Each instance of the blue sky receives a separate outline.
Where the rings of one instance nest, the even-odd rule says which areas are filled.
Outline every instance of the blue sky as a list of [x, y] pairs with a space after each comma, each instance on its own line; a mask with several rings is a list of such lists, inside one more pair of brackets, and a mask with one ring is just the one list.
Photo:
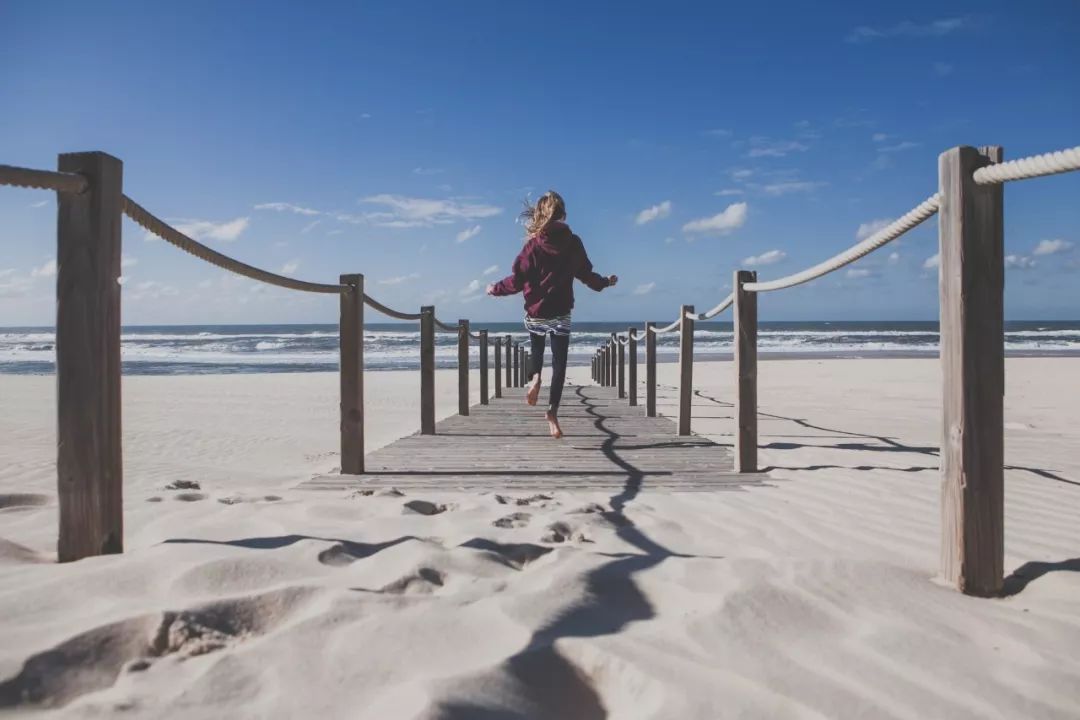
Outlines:
[[[708, 309], [728, 291], [733, 270], [752, 266], [763, 279], [787, 274], [842, 250], [874, 223], [898, 216], [935, 191], [937, 154], [954, 145], [1001, 144], [1011, 158], [1080, 144], [1079, 6], [1076, 2], [740, 3], [528, 3], [510, 2], [226, 3], [8, 2], [0, 2], [0, 162], [50, 168], [61, 151], [104, 150], [125, 160], [125, 192], [216, 248], [250, 263], [314, 281], [333, 281], [343, 272], [363, 272], [373, 296], [404, 309], [433, 301], [444, 319], [513, 320], [522, 314], [518, 299], [488, 299], [475, 290], [506, 273], [522, 241], [516, 218], [522, 198], [554, 187], [567, 198], [570, 225], [582, 236], [598, 272], [619, 274], [620, 287], [598, 295], [579, 286], [578, 320], [671, 319], [682, 301]], [[334, 322], [335, 299], [264, 288], [204, 265], [124, 222], [125, 323]], [[1006, 190], [1007, 316], [1017, 319], [1077, 319], [1080, 308], [1080, 175], [1012, 183]], [[814, 284], [762, 297], [762, 319], [933, 319], [937, 315], [935, 219], [888, 248]], [[0, 188], [0, 324], [52, 324], [56, 203], [45, 192]]]

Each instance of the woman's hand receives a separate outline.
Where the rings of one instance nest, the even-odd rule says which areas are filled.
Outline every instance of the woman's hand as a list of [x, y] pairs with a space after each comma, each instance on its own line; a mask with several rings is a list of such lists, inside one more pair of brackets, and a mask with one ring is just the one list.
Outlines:
[[619, 278], [615, 275], [611, 275], [608, 279], [608, 287], [614, 287], [617, 283]]
[[490, 296], [494, 296], [495, 292], [495, 288], [496, 284], [494, 283], [489, 283], [486, 288], [486, 294]]

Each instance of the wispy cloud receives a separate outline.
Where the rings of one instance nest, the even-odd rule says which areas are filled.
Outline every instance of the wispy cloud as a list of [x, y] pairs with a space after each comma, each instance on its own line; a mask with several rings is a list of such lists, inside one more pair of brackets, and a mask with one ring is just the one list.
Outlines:
[[750, 148], [746, 156], [751, 158], [760, 157], [784, 157], [795, 152], [803, 152], [809, 149], [809, 145], [793, 140], [776, 140], [761, 136], [755, 136], [750, 139]]
[[899, 252], [893, 251], [888, 257], [888, 265], [895, 265], [899, 263], [901, 256]]
[[890, 138], [889, 134], [883, 133], [874, 133], [872, 136], [872, 141], [876, 143], [884, 142]]
[[651, 293], [654, 289], [657, 283], [653, 282], [649, 282], [642, 284], [638, 285], [633, 291], [633, 295], [645, 295]]
[[463, 230], [457, 233], [456, 238], [456, 243], [463, 243], [479, 234], [482, 228], [479, 224]]
[[917, 142], [907, 141], [903, 141], [893, 145], [885, 145], [877, 148], [877, 152], [882, 153], [891, 153], [900, 152], [919, 147], [921, 144]]
[[491, 265], [483, 271], [482, 275], [486, 277], [495, 274], [499, 271], [499, 265]]
[[1062, 239], [1045, 239], [1040, 241], [1033, 251], [1033, 255], [1042, 256], [1056, 254], [1070, 250], [1073, 246], [1072, 242]]
[[923, 269], [928, 270], [937, 269], [940, 265], [940, 254], [936, 253], [925, 260], [923, 264]]
[[748, 257], [743, 259], [742, 264], [747, 267], [764, 266], [771, 265], [780, 262], [786, 258], [786, 253], [780, 249], [776, 249], [765, 252], [760, 255]]
[[731, 204], [723, 211], [713, 216], [697, 219], [687, 223], [682, 228], [684, 232], [693, 234], [716, 235], [722, 235], [727, 234], [739, 228], [745, 223], [748, 212], [748, 205], [744, 202]]
[[412, 170], [413, 174], [421, 176], [429, 176], [441, 174], [445, 172], [443, 168], [433, 168], [417, 167]]
[[230, 221], [216, 222], [204, 220], [185, 219], [175, 221], [175, 226], [177, 230], [197, 240], [208, 239], [218, 240], [227, 242], [236, 240], [247, 228], [249, 224], [249, 217], [241, 217]]
[[365, 218], [379, 226], [404, 228], [413, 227], [428, 227], [443, 224], [481, 219], [497, 215], [502, 212], [501, 208], [484, 204], [463, 202], [453, 199], [436, 199], [412, 197], [393, 194], [379, 194], [362, 198], [361, 202], [385, 207], [386, 211], [370, 213]]
[[299, 260], [295, 259], [289, 261], [284, 264], [280, 271], [282, 275], [292, 275], [296, 273], [300, 265]]
[[0, 297], [5, 298], [14, 298], [24, 296], [30, 292], [34, 285], [34, 281], [29, 277], [16, 273], [15, 269], [5, 269], [0, 271]]
[[702, 131], [703, 135], [715, 137], [730, 137], [733, 132], [727, 129], [717, 128]]
[[31, 276], [36, 278], [40, 277], [44, 278], [56, 276], [57, 270], [57, 263], [55, 259], [49, 259], [43, 266], [31, 269]]
[[898, 37], [917, 38], [942, 37], [962, 29], [970, 25], [970, 20], [965, 17], [955, 17], [936, 20], [924, 23], [905, 21], [889, 27], [881, 27], [859, 26], [852, 30], [846, 38], [847, 42], [855, 44], [864, 44], [880, 39]]
[[129, 268], [135, 266], [139, 261], [135, 258], [130, 256], [122, 255], [121, 262], [121, 268]]
[[671, 201], [665, 201], [640, 211], [637, 215], [635, 221], [637, 225], [641, 225], [670, 216], [672, 205]]
[[743, 195], [745, 191], [741, 189], [735, 188], [729, 188], [727, 189], [723, 189], [714, 193], [714, 195], [723, 197], [728, 196], [739, 196]]
[[381, 285], [398, 285], [410, 281], [418, 279], [422, 276], [418, 272], [405, 275], [397, 276], [378, 280], [377, 283]]
[[851, 268], [846, 271], [845, 276], [849, 279], [862, 279], [870, 277], [876, 274], [872, 270], [864, 268]]
[[475, 294], [480, 292], [481, 288], [481, 281], [474, 279], [459, 293], [463, 296], [467, 296]]
[[861, 224], [857, 227], [856, 234], [856, 240], [863, 240], [869, 237], [875, 233], [883, 229], [894, 221], [890, 218], [875, 219]]
[[48, 204], [48, 200], [43, 200], [29, 204], [31, 208], [39, 208], [43, 207]]
[[129, 284], [125, 284], [125, 292], [124, 299], [133, 301], [150, 299], [154, 300], [167, 297], [172, 297], [176, 296], [180, 293], [174, 286], [157, 281], [142, 281], [132, 286]]
[[1035, 268], [1036, 262], [1033, 258], [1026, 256], [1020, 256], [1011, 254], [1004, 257], [1004, 265], [1006, 269], [1014, 269], [1025, 270]]
[[265, 203], [255, 205], [253, 209], [260, 210], [271, 210], [281, 212], [289, 212], [301, 215], [314, 216], [322, 214], [320, 211], [304, 207], [289, 203], [279, 202]]
[[322, 223], [322, 219], [317, 219], [319, 220], [315, 220], [307, 225], [301, 230], [301, 234], [306, 234], [316, 227]]
[[791, 193], [802, 192], [809, 192], [829, 184], [824, 182], [802, 181], [790, 181], [788, 182], [779, 182], [762, 186], [762, 190], [767, 194], [775, 196], [779, 196]]

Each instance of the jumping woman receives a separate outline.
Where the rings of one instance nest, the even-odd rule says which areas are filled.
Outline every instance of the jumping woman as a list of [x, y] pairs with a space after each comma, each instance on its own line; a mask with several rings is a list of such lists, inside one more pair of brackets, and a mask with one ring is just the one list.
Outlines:
[[547, 336], [551, 335], [552, 369], [549, 405], [546, 414], [551, 436], [557, 439], [562, 437], [558, 414], [565, 378], [571, 329], [571, 312], [574, 305], [573, 281], [575, 277], [597, 292], [617, 284], [617, 276], [604, 277], [594, 272], [581, 240], [566, 224], [566, 209], [562, 197], [554, 191], [548, 191], [534, 205], [527, 204], [521, 215], [525, 222], [527, 237], [523, 248], [514, 261], [511, 275], [487, 287], [487, 294], [494, 296], [506, 296], [523, 292], [525, 308], [525, 325], [530, 334], [532, 363], [528, 371], [530, 381], [526, 396], [527, 403], [535, 406], [538, 398]]

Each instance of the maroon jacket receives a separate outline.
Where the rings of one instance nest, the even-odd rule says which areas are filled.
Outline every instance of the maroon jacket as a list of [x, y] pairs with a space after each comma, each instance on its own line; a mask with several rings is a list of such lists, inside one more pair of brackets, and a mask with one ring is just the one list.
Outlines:
[[581, 240], [564, 222], [553, 222], [543, 234], [529, 238], [513, 264], [512, 274], [495, 284], [492, 295], [505, 296], [523, 292], [527, 316], [535, 318], [550, 319], [569, 314], [574, 305], [573, 280], [577, 278], [595, 291], [600, 291], [609, 286], [608, 279], [594, 272]]

